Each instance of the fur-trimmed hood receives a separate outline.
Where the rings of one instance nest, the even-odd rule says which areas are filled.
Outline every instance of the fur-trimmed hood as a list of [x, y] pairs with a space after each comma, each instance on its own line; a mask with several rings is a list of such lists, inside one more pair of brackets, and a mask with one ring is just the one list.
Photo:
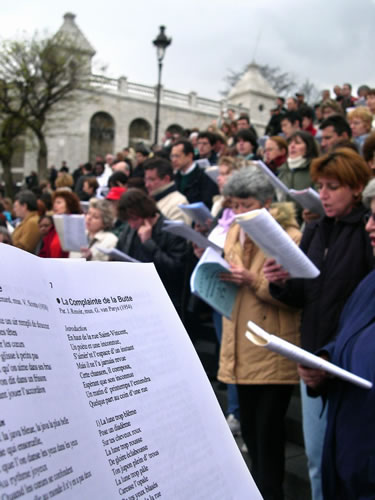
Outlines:
[[281, 226], [285, 229], [289, 227], [294, 227], [300, 229], [296, 217], [296, 213], [295, 206], [293, 202], [276, 202], [271, 205], [269, 212]]

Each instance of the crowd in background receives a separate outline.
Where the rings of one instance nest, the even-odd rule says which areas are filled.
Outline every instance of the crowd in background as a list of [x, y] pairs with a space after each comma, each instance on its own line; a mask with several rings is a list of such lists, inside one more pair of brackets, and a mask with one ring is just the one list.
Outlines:
[[[375, 320], [374, 294], [375, 192], [375, 90], [363, 85], [355, 98], [349, 83], [323, 91], [320, 104], [308, 106], [301, 92], [286, 99], [279, 97], [263, 136], [259, 136], [249, 114], [236, 115], [230, 108], [205, 130], [167, 130], [161, 144], [151, 147], [141, 143], [71, 169], [64, 161], [59, 169], [51, 166], [48, 179], [39, 179], [35, 171], [25, 178], [25, 184], [12, 201], [0, 191], [0, 242], [10, 244], [44, 258], [84, 258], [89, 261], [110, 259], [102, 250], [117, 249], [142, 262], [153, 262], [165, 287], [193, 342], [199, 337], [201, 314], [211, 314], [220, 348], [218, 379], [227, 384], [228, 403], [227, 422], [234, 434], [241, 433], [251, 460], [253, 476], [264, 498], [276, 500], [283, 499], [285, 433], [284, 420], [294, 386], [301, 382], [304, 435], [313, 499], [342, 499], [375, 498], [375, 434], [372, 428], [374, 413], [374, 390], [367, 391], [327, 377], [325, 373], [296, 365], [276, 354], [253, 345], [244, 337], [249, 319], [266, 330], [348, 368], [374, 382]], [[190, 293], [190, 275], [204, 250], [162, 229], [166, 220], [182, 221], [215, 241], [220, 241], [231, 272], [222, 274], [221, 279], [239, 287], [231, 319], [224, 318]], [[235, 216], [259, 208], [266, 208], [286, 232], [300, 247], [321, 272], [316, 279], [292, 279], [286, 270], [263, 253], [235, 221]], [[52, 215], [83, 214], [85, 218], [88, 245], [76, 253], [63, 250]], [[304, 209], [274, 188], [257, 164], [260, 159], [290, 189], [302, 190], [310, 187], [318, 191], [325, 216]], [[213, 216], [204, 224], [194, 224], [178, 205], [203, 201]], [[217, 165], [217, 176], [208, 175]]]

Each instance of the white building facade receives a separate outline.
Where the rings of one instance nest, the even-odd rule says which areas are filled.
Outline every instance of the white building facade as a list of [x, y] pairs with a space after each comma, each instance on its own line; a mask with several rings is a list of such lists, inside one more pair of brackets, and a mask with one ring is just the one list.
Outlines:
[[[56, 35], [62, 35], [73, 41], [80, 55], [84, 57], [87, 64], [87, 71], [90, 76], [90, 87], [76, 92], [76, 96], [68, 102], [59, 104], [47, 123], [46, 132], [48, 151], [48, 165], [60, 165], [64, 159], [72, 170], [82, 163], [94, 160], [95, 156], [120, 151], [127, 146], [141, 141], [149, 145], [153, 143], [156, 106], [156, 86], [148, 86], [128, 81], [126, 77], [115, 79], [91, 74], [91, 61], [95, 51], [75, 22], [75, 15], [67, 12], [62, 26]], [[200, 97], [194, 91], [187, 94], [161, 88], [159, 139], [166, 129], [191, 128], [206, 129], [226, 108], [231, 107], [238, 113], [243, 112], [250, 114], [252, 123], [261, 135], [270, 117], [270, 110], [274, 106], [276, 94], [261, 75], [256, 65], [253, 64], [228, 95], [227, 99], [217, 100]], [[24, 152], [16, 155], [13, 172], [26, 175], [36, 169], [37, 147], [36, 142], [29, 136]]]

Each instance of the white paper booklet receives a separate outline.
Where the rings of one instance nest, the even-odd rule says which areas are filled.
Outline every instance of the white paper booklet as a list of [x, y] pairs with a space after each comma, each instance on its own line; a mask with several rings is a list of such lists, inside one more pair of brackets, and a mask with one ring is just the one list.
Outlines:
[[315, 278], [321, 273], [270, 214], [265, 208], [262, 208], [245, 213], [236, 217], [236, 220], [253, 241], [261, 248], [264, 253], [271, 257], [275, 258], [277, 262], [285, 268], [293, 278]]
[[214, 250], [219, 253], [223, 252], [221, 247], [210, 241], [206, 237], [189, 226], [181, 221], [169, 221], [165, 221], [162, 227], [162, 230], [179, 236], [183, 238], [196, 244], [200, 248], [206, 248], [210, 247], [214, 249]]
[[204, 170], [209, 167], [210, 167], [210, 163], [208, 159], [204, 158], [203, 159], [199, 159], [194, 162], [198, 165], [198, 166]]
[[220, 273], [229, 272], [229, 264], [216, 252], [211, 248], [207, 248], [196, 266], [191, 276], [190, 282], [191, 292], [200, 298], [225, 317], [231, 318], [233, 309], [238, 291], [238, 286], [233, 283], [224, 281], [219, 278]]
[[289, 195], [289, 190], [287, 186], [281, 181], [280, 180], [260, 159], [256, 163], [267, 176], [271, 184], [277, 189], [279, 189], [286, 194]]
[[88, 246], [88, 242], [85, 227], [85, 215], [67, 215], [53, 215], [54, 222], [60, 241], [63, 251], [80, 251], [80, 249]]
[[0, 286], [0, 498], [49, 498], [102, 500], [107, 499], [225, 500], [262, 499], [232, 436], [193, 346], [152, 264], [126, 265], [116, 262], [94, 262], [78, 261], [73, 265], [65, 260], [42, 259], [0, 243], [1, 272]]
[[212, 214], [207, 207], [203, 202], [198, 202], [190, 204], [181, 204], [177, 206], [185, 213], [195, 222], [199, 224], [204, 225], [209, 221], [213, 220]]
[[298, 190], [290, 189], [289, 192], [290, 197], [296, 201], [304, 208], [314, 213], [324, 216], [325, 214], [324, 209], [322, 204], [318, 193], [310, 187], [303, 190]]
[[217, 166], [209, 166], [211, 167], [207, 167], [205, 170], [206, 175], [209, 176], [217, 185], [217, 179], [219, 175], [219, 167]]
[[294, 200], [304, 208], [318, 214], [323, 215], [325, 213], [318, 193], [310, 187], [306, 189], [302, 190], [298, 190], [290, 189], [267, 167], [260, 159], [257, 163], [258, 165], [267, 176], [272, 185], [276, 188], [280, 190]]
[[371, 389], [373, 384], [369, 381], [337, 366], [301, 348], [265, 331], [250, 320], [248, 326], [249, 331], [246, 332], [246, 337], [255, 344], [259, 346], [264, 347], [274, 352], [278, 353], [287, 358], [308, 367], [325, 371], [330, 374], [366, 389]]
[[109, 256], [112, 260], [126, 262], [139, 263], [140, 261], [119, 250], [115, 248], [109, 249], [98, 247], [97, 248], [98, 250], [104, 254]]

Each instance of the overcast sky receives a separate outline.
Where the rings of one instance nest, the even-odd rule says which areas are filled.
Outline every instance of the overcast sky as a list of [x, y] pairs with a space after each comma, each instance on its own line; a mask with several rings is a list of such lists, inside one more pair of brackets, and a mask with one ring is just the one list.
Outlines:
[[0, 34], [3, 38], [16, 36], [24, 31], [30, 34], [46, 30], [52, 35], [62, 25], [64, 12], [76, 13], [76, 22], [97, 53], [94, 59], [108, 66], [107, 75], [112, 77], [127, 76], [130, 81], [154, 86], [157, 79], [156, 51], [151, 42], [157, 35], [161, 24], [166, 25], [166, 34], [173, 39], [164, 59], [163, 84], [170, 89], [183, 92], [195, 91], [203, 97], [216, 98], [225, 86], [223, 79], [229, 68], [239, 70], [255, 57], [256, 63], [276, 66], [295, 75], [301, 84], [307, 77], [319, 88], [332, 88], [334, 84], [349, 81], [355, 87], [365, 83], [375, 87], [375, 70], [373, 50], [375, 46], [375, 0], [316, 0], [309, 2], [297, 0], [190, 0], [184, 4], [175, 0], [107, 0], [103, 2], [88, 0], [67, 0], [57, 3], [45, 0], [1, 0]]

